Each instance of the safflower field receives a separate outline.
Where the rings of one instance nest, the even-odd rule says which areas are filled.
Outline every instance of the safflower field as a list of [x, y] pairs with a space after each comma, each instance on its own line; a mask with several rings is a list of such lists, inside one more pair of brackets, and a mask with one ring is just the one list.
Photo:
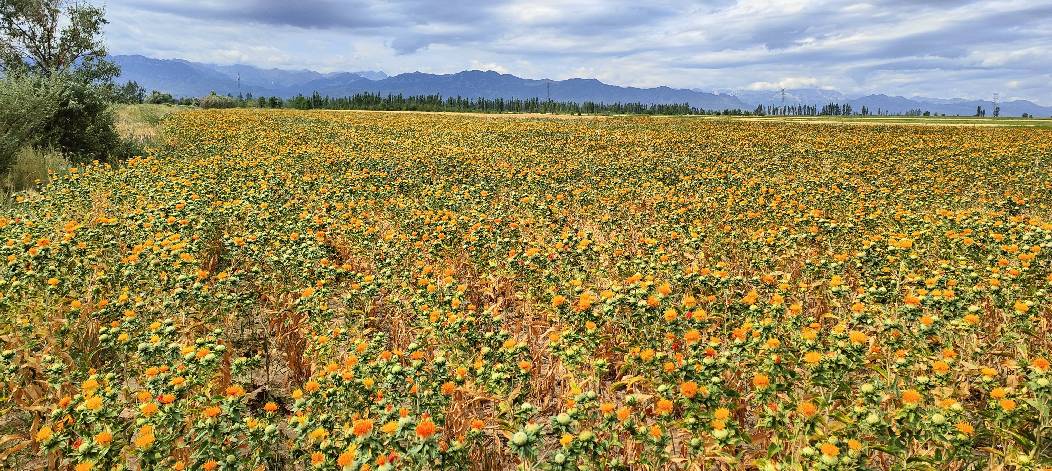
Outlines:
[[228, 110], [181, 112], [165, 118], [161, 143], [122, 165], [75, 168], [0, 208], [0, 468], [100, 470], [665, 469], [1052, 469], [1052, 213], [1052, 128], [813, 123], [699, 118], [491, 118], [466, 115]]

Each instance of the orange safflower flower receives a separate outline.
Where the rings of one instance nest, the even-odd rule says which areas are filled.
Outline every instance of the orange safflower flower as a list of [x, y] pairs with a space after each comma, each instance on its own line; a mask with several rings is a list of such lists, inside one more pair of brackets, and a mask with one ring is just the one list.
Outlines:
[[106, 446], [110, 444], [113, 440], [113, 436], [111, 432], [107, 431], [103, 431], [95, 435], [94, 441], [101, 446]]
[[356, 458], [356, 450], [350, 448], [345, 450], [338, 456], [337, 461], [337, 465], [342, 468], [347, 468], [351, 466], [354, 462]]
[[353, 422], [352, 431], [353, 434], [358, 437], [362, 437], [370, 433], [373, 427], [373, 421], [368, 419], [358, 419]]
[[696, 395], [698, 391], [698, 384], [692, 381], [688, 381], [680, 384], [680, 390], [681, 394], [687, 398], [692, 398]]
[[912, 405], [921, 402], [922, 398], [921, 394], [917, 391], [913, 389], [909, 389], [902, 392], [901, 398], [903, 403]]
[[50, 439], [53, 435], [53, 429], [49, 426], [44, 426], [39, 429], [35, 436], [36, 442], [44, 442]]
[[812, 351], [806, 352], [803, 358], [806, 363], [813, 365], [819, 363], [823, 357], [821, 353]]
[[751, 289], [741, 300], [742, 304], [749, 305], [753, 305], [757, 302], [759, 294], [755, 289]]
[[154, 429], [152, 425], [144, 425], [139, 430], [134, 442], [135, 446], [140, 449], [148, 449], [155, 441]]
[[226, 389], [226, 395], [231, 398], [238, 398], [244, 395], [245, 391], [243, 387], [239, 385], [232, 385]]
[[663, 316], [665, 321], [670, 322], [675, 321], [678, 317], [678, 312], [673, 308], [669, 308], [664, 312]]
[[797, 407], [797, 412], [806, 418], [810, 418], [814, 416], [818, 411], [818, 407], [813, 403], [809, 401], [801, 402]]
[[661, 398], [663, 399], [658, 400], [655, 407], [655, 412], [659, 415], [666, 415], [672, 412], [674, 406], [673, 402], [667, 399]]
[[442, 394], [447, 396], [451, 395], [455, 392], [456, 386], [452, 381], [448, 381], [443, 383], [440, 389], [441, 393]]
[[152, 402], [148, 402], [140, 406], [140, 412], [146, 417], [151, 417], [157, 413], [159, 409], [156, 403]]
[[87, 410], [92, 411], [97, 411], [102, 408], [103, 403], [103, 399], [98, 396], [92, 396], [85, 399], [84, 406]]
[[416, 435], [425, 440], [429, 438], [435, 434], [437, 429], [435, 423], [429, 418], [425, 417], [416, 427]]

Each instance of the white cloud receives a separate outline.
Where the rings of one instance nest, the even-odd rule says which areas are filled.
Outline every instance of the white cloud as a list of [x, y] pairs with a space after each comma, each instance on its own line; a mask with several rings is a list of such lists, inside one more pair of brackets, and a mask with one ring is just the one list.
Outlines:
[[820, 88], [818, 79], [811, 77], [788, 77], [776, 82], [753, 82], [745, 88], [752, 90], [769, 90], [785, 88], [787, 89], [802, 88]]
[[504, 74], [509, 73], [509, 69], [496, 63], [490, 62], [483, 62], [476, 60], [472, 60], [470, 68], [475, 70], [492, 71]]

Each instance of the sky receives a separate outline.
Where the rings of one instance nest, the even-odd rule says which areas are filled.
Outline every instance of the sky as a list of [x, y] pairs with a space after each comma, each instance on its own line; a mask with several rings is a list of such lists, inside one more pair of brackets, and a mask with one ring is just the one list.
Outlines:
[[492, 70], [528, 78], [595, 78], [614, 85], [648, 87], [663, 85], [707, 91], [738, 89], [828, 88], [851, 94], [883, 93], [911, 97], [991, 99], [998, 92], [1002, 100], [1025, 99], [1052, 106], [1052, 0], [874, 0], [863, 2], [816, 0], [488, 0], [106, 0], [108, 44], [111, 54], [135, 54], [221, 64], [243, 63], [266, 68], [309, 69], [323, 72], [381, 70], [391, 75], [405, 72], [452, 73], [469, 69]]

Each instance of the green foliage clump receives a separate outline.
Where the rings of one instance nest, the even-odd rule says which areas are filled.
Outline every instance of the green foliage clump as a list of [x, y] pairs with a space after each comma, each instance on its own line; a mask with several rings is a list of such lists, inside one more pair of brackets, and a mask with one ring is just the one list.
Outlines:
[[145, 103], [152, 104], [175, 104], [175, 100], [171, 94], [158, 91], [154, 90], [149, 97], [145, 99]]
[[9, 168], [16, 153], [23, 147], [28, 146], [39, 149], [50, 148], [60, 152], [73, 162], [106, 161], [122, 155], [123, 146], [114, 126], [114, 116], [105, 92], [101, 87], [66, 74], [54, 74], [49, 76], [37, 75], [12, 76], [4, 79], [0, 85], [0, 168]]
[[22, 148], [42, 132], [58, 109], [58, 99], [53, 92], [53, 80], [40, 78], [9, 77], [0, 81], [0, 170], [9, 168]]
[[127, 81], [124, 85], [109, 84], [108, 87], [113, 102], [121, 104], [127, 104], [131, 105], [144, 103], [146, 96], [146, 92], [144, 88], [135, 81]]
[[238, 104], [234, 98], [215, 94], [214, 92], [206, 97], [202, 97], [199, 101], [199, 107], [204, 109], [215, 108], [235, 108]]
[[41, 143], [59, 150], [74, 162], [105, 161], [113, 157], [120, 157], [122, 144], [114, 126], [115, 120], [110, 103], [98, 87], [76, 80], [60, 80], [60, 84], [55, 92], [59, 101], [59, 107], [47, 124], [47, 131], [40, 136]]
[[8, 76], [21, 74], [42, 75], [68, 74], [75, 75], [79, 80], [90, 83], [107, 83], [121, 72], [115, 63], [107, 59], [107, 53], [102, 36], [104, 27], [108, 22], [103, 9], [85, 2], [66, 0], [0, 0], [0, 67]]

